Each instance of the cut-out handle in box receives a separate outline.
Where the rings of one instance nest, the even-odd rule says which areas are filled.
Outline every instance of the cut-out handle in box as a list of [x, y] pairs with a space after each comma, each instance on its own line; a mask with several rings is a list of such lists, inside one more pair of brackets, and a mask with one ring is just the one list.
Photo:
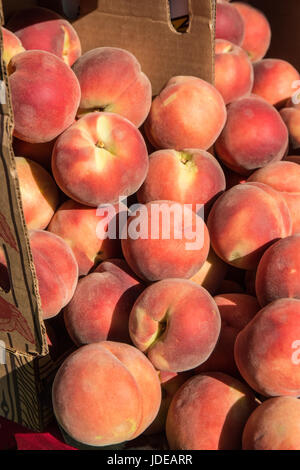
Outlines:
[[213, 28], [215, 12], [215, 2], [211, 0], [189, 0], [190, 25], [187, 33], [183, 34], [176, 32], [171, 23], [169, 5], [168, 0], [155, 0], [151, 1], [133, 0], [98, 0], [95, 10], [85, 14], [84, 0], [81, 0], [83, 15], [73, 23], [82, 43], [83, 53], [91, 49], [104, 46], [116, 47], [126, 49], [133, 53], [141, 63], [142, 69], [151, 80], [154, 95], [158, 94], [167, 81], [173, 76], [180, 75], [190, 75], [197, 76], [211, 82], [213, 81], [213, 64], [214, 58], [213, 43], [214, 39]]

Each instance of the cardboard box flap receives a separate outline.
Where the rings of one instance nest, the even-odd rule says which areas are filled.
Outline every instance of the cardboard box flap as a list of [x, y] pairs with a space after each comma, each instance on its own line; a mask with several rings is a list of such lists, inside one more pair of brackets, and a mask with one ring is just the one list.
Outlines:
[[[1, 281], [0, 296], [0, 339], [8, 350], [31, 355], [44, 354], [48, 351], [45, 334], [45, 329], [42, 319], [41, 309], [39, 308], [40, 302], [34, 268], [29, 248], [28, 236], [21, 204], [21, 199], [13, 151], [11, 147], [13, 127], [13, 115], [11, 105], [7, 72], [2, 57], [2, 33], [1, 36], [1, 58], [0, 83], [1, 87], [0, 120], [0, 138], [2, 142], [0, 156], [0, 263], [1, 269], [0, 274]], [[3, 260], [7, 267], [7, 272], [3, 267]], [[1, 7], [1, 19], [3, 23], [2, 5]]]
[[171, 77], [177, 75], [191, 75], [200, 77], [210, 82], [213, 82], [213, 63], [214, 59], [213, 42], [214, 38], [213, 27], [215, 12], [214, 2], [207, 0], [189, 0], [190, 24], [187, 32], [183, 34], [176, 31], [171, 22], [169, 4], [168, 0], [155, 0], [147, 3], [134, 0], [98, 0], [97, 8], [87, 14], [82, 14], [73, 24], [81, 40], [83, 53], [93, 48], [105, 46], [117, 47], [126, 49], [133, 53], [141, 63], [142, 69], [150, 79], [153, 87], [153, 95], [157, 94]]

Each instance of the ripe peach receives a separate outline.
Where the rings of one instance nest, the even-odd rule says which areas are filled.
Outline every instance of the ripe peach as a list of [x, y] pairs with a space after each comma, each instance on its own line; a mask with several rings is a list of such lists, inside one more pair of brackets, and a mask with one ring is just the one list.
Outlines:
[[23, 52], [13, 57], [10, 62], [8, 71], [10, 75], [9, 80], [11, 91], [14, 116], [14, 136], [27, 142], [36, 143], [49, 142], [55, 138], [73, 123], [80, 100], [80, 89], [78, 81], [72, 70], [61, 60], [53, 54], [43, 51], [33, 50]]
[[152, 281], [168, 278], [180, 277], [188, 279], [194, 275], [204, 263], [207, 258], [209, 250], [209, 234], [206, 226], [202, 219], [187, 207], [172, 201], [152, 201], [138, 209], [135, 214], [130, 217], [122, 235], [122, 248], [125, 259], [131, 268], [140, 278]]
[[243, 432], [243, 450], [300, 450], [300, 403], [299, 399], [292, 397], [275, 397], [267, 400], [254, 410], [247, 422]]
[[191, 204], [192, 208], [195, 212], [205, 204], [207, 209], [215, 198], [225, 190], [225, 179], [223, 171], [217, 160], [209, 153], [203, 150], [193, 149], [187, 149], [180, 151], [168, 149], [156, 151], [149, 156], [149, 170], [146, 179], [137, 194], [138, 199], [140, 203], [145, 203], [157, 200], [170, 200], [177, 201], [183, 204]]
[[234, 352], [236, 364], [242, 376], [253, 389], [264, 396], [292, 396], [296, 397], [300, 395], [299, 340], [300, 336], [300, 300], [286, 298], [277, 300], [264, 307], [238, 335], [235, 344]]
[[212, 352], [216, 344], [220, 330], [220, 317], [218, 309], [210, 294], [202, 287], [188, 280], [180, 279], [165, 279], [146, 288], [136, 301], [130, 314], [129, 325], [130, 336], [136, 347], [145, 352], [156, 369], [165, 371], [180, 372], [192, 369], [203, 363]]
[[271, 39], [271, 30], [269, 22], [263, 13], [259, 10], [250, 5], [240, 2], [234, 2], [234, 6], [239, 12], [244, 22], [244, 26], [245, 34], [241, 46], [248, 54], [253, 62], [257, 61], [263, 58], [269, 48]]
[[213, 145], [224, 126], [226, 118], [226, 109], [222, 96], [214, 86], [199, 78], [188, 76], [178, 76], [170, 79], [166, 86], [161, 92], [153, 101], [149, 115], [145, 123], [145, 131], [148, 138], [153, 146], [158, 149], [171, 149], [180, 150], [186, 148], [196, 148], [206, 150]]
[[129, 315], [132, 307], [139, 294], [143, 291], [143, 287], [139, 280], [131, 273], [124, 260], [119, 260], [115, 262], [106, 261], [100, 264], [96, 271], [80, 279], [72, 299], [64, 310], [64, 319], [67, 330], [74, 343], [78, 345], [93, 343], [109, 339], [115, 341], [130, 342], [128, 327]]
[[[61, 205], [54, 215], [48, 228], [49, 231], [58, 235], [63, 238], [73, 251], [79, 267], [79, 275], [85, 275], [101, 261], [111, 258], [117, 257], [121, 255], [121, 245], [118, 234], [119, 206], [115, 205], [115, 209], [116, 215], [103, 211], [103, 215], [99, 214], [96, 208], [85, 206], [69, 199]], [[116, 239], [110, 238], [106, 233], [102, 233], [102, 224], [104, 229], [108, 231], [115, 226], [116, 228]], [[101, 230], [98, 229], [101, 224]]]
[[290, 145], [292, 150], [299, 150], [300, 146], [300, 109], [289, 107], [291, 108], [285, 108], [281, 109], [280, 113], [281, 117], [286, 125], [288, 130], [289, 134]]
[[130, 120], [135, 126], [139, 127], [144, 121], [150, 110], [152, 93], [151, 84], [148, 78], [141, 70], [140, 64], [132, 53], [126, 50], [110, 47], [100, 47], [87, 52], [74, 64], [73, 69], [79, 81], [81, 89], [81, 97], [80, 108], [78, 112], [79, 117], [86, 113], [93, 111], [102, 111], [119, 114]]
[[300, 299], [300, 285], [299, 281], [300, 271], [300, 233], [295, 235], [288, 237], [278, 241], [268, 248], [262, 257], [258, 266], [256, 277], [256, 289], [257, 297], [261, 305], [264, 306], [277, 299], [291, 297]]
[[35, 144], [23, 141], [14, 137], [13, 140], [13, 146], [14, 154], [20, 156], [30, 159], [43, 166], [46, 170], [51, 170], [51, 159], [53, 148], [55, 143], [55, 139], [52, 141], [43, 143]]
[[229, 293], [215, 296], [214, 299], [218, 307], [221, 317], [221, 329], [219, 338], [215, 349], [206, 361], [196, 369], [196, 373], [211, 371], [215, 371], [227, 373], [236, 377], [238, 374], [234, 359], [234, 345], [237, 334], [248, 324], [260, 309], [259, 303], [255, 297], [249, 295], [237, 293]]
[[2, 32], [3, 44], [3, 59], [6, 65], [10, 62], [11, 58], [17, 54], [25, 51], [25, 49], [22, 44], [20, 40], [15, 34], [3, 27], [1, 27]]
[[62, 238], [49, 232], [40, 230], [32, 230], [30, 233], [30, 243], [38, 284], [41, 301], [41, 305], [44, 319], [50, 318], [58, 314], [62, 308], [68, 304], [74, 293], [77, 284], [78, 276], [78, 268], [76, 260], [72, 251]]
[[88, 114], [80, 119], [75, 123], [57, 139], [52, 156], [52, 169], [55, 180], [64, 193], [79, 203], [94, 207], [99, 205], [108, 203], [115, 204], [121, 196], [126, 197], [136, 192], [144, 181], [148, 168], [148, 156], [144, 139], [136, 127], [128, 120], [118, 114], [94, 112]]
[[216, 28], [215, 35], [216, 39], [224, 39], [238, 45], [241, 45], [243, 41], [245, 32], [244, 29], [244, 23], [242, 18], [235, 6], [221, 0], [218, 0], [216, 6]]
[[285, 199], [290, 211], [293, 225], [292, 233], [296, 233], [300, 232], [300, 167], [295, 163], [287, 161], [280, 161], [267, 165], [267, 166], [256, 171], [247, 180], [267, 184], [276, 190], [281, 192], [282, 195]]
[[249, 416], [256, 406], [255, 397], [250, 388], [236, 379], [224, 374], [216, 372], [205, 374], [200, 374], [188, 380], [176, 393], [169, 408], [166, 425], [167, 438], [171, 449], [182, 450], [237, 450], [241, 448], [241, 437], [244, 426]]
[[190, 280], [200, 285], [207, 290], [208, 290], [211, 295], [214, 295], [219, 288], [220, 285], [224, 279], [227, 271], [227, 266], [215, 253], [211, 247], [207, 259], [204, 263], [202, 267], [190, 278]]
[[52, 12], [48, 14], [49, 10], [44, 10], [41, 15], [41, 8], [32, 8], [29, 12], [25, 10], [25, 18], [22, 25], [17, 29], [14, 27], [15, 34], [20, 40], [26, 50], [43, 50], [54, 54], [63, 60], [67, 65], [71, 66], [81, 56], [81, 45], [77, 33], [71, 24], [66, 20], [61, 17], [54, 18]]
[[22, 157], [16, 157], [15, 159], [20, 189], [23, 210], [25, 219], [28, 229], [45, 229], [48, 225], [59, 203], [59, 197], [57, 188], [54, 181], [48, 172], [43, 167], [36, 163]]
[[270, 244], [280, 238], [288, 237], [291, 233], [292, 225], [290, 213], [285, 200], [281, 194], [269, 186], [262, 183], [245, 183], [236, 186], [225, 192], [215, 203], [210, 212], [208, 219], [208, 225], [212, 246], [215, 251], [225, 262], [242, 269], [251, 270], [255, 269], [263, 253]]
[[81, 347], [66, 359], [57, 373], [53, 384], [52, 397], [54, 412], [57, 420], [64, 430], [74, 439], [82, 443], [95, 446], [102, 446], [114, 444], [133, 439], [140, 434], [151, 424], [158, 412], [161, 400], [161, 391], [158, 375], [148, 359], [137, 349], [124, 343], [108, 342], [100, 342]]
[[252, 93], [261, 97], [273, 105], [281, 108], [295, 92], [294, 83], [300, 79], [300, 76], [297, 70], [288, 62], [284, 60], [267, 58], [253, 63], [254, 75], [254, 81]]
[[216, 39], [215, 44], [215, 86], [221, 94], [224, 100], [225, 104], [227, 104], [235, 100], [249, 95], [252, 89], [253, 83], [253, 69], [251, 61], [244, 50], [240, 47], [228, 41], [221, 39]]
[[216, 151], [222, 162], [232, 170], [243, 175], [247, 175], [254, 170], [265, 166], [269, 163], [282, 159], [288, 147], [288, 131], [279, 113], [271, 105], [261, 98], [251, 95], [250, 97], [242, 98], [230, 104], [228, 108], [228, 115], [226, 124], [221, 134], [216, 143]]

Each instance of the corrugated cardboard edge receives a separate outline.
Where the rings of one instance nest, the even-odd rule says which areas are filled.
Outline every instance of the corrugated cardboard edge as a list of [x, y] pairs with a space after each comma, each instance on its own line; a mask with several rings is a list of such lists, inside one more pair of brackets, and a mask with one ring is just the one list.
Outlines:
[[[6, 324], [0, 322], [0, 339], [5, 342], [7, 349], [16, 353], [35, 355], [39, 354], [44, 355], [48, 353], [45, 329], [42, 317], [41, 304], [38, 289], [38, 284], [29, 244], [28, 234], [22, 209], [21, 196], [12, 146], [13, 120], [13, 115], [7, 71], [1, 54], [1, 78], [6, 90], [6, 102], [1, 105], [1, 126], [2, 140], [1, 163], [2, 185], [1, 197], [2, 205], [1, 210], [5, 211], [6, 217], [1, 213], [2, 221], [5, 225], [5, 237], [0, 235], [1, 246], [6, 254], [9, 271], [11, 278], [11, 291], [7, 294], [1, 289], [0, 293], [1, 301], [2, 318], [6, 318]], [[4, 20], [3, 15], [2, 2], [0, 2], [1, 25]], [[2, 33], [1, 35], [1, 52], [2, 50]]]

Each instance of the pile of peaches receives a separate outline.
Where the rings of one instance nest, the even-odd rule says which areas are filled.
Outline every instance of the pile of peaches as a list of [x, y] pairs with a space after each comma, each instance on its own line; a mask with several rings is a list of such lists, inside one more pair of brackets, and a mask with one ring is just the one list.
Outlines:
[[[217, 1], [216, 28], [215, 85], [193, 76], [173, 76], [152, 101], [151, 83], [130, 51], [104, 46], [82, 53], [79, 39], [71, 24], [49, 9], [33, 8], [12, 15], [2, 32], [14, 117], [13, 147], [24, 216], [28, 231], [51, 354], [67, 332], [75, 347], [58, 370], [53, 387], [53, 409], [59, 425], [77, 442], [94, 446], [109, 446], [164, 432], [170, 449], [300, 449], [300, 327], [300, 154], [300, 75], [293, 65], [279, 58], [265, 58], [272, 37], [269, 22], [261, 12], [244, 3]], [[127, 237], [130, 223], [151, 225], [152, 209], [170, 208], [175, 201], [180, 208], [189, 205], [192, 225], [202, 232], [202, 244], [187, 250], [188, 238], [175, 217], [170, 217], [170, 238], [162, 236], [162, 218], [158, 221], [156, 237]], [[1, 252], [1, 286], [9, 284], [5, 257]], [[147, 210], [132, 213], [124, 202], [125, 198]], [[115, 217], [108, 219], [98, 207], [115, 207]], [[116, 237], [107, 236], [112, 221], [121, 229]], [[195, 209], [204, 206], [204, 217]]]

